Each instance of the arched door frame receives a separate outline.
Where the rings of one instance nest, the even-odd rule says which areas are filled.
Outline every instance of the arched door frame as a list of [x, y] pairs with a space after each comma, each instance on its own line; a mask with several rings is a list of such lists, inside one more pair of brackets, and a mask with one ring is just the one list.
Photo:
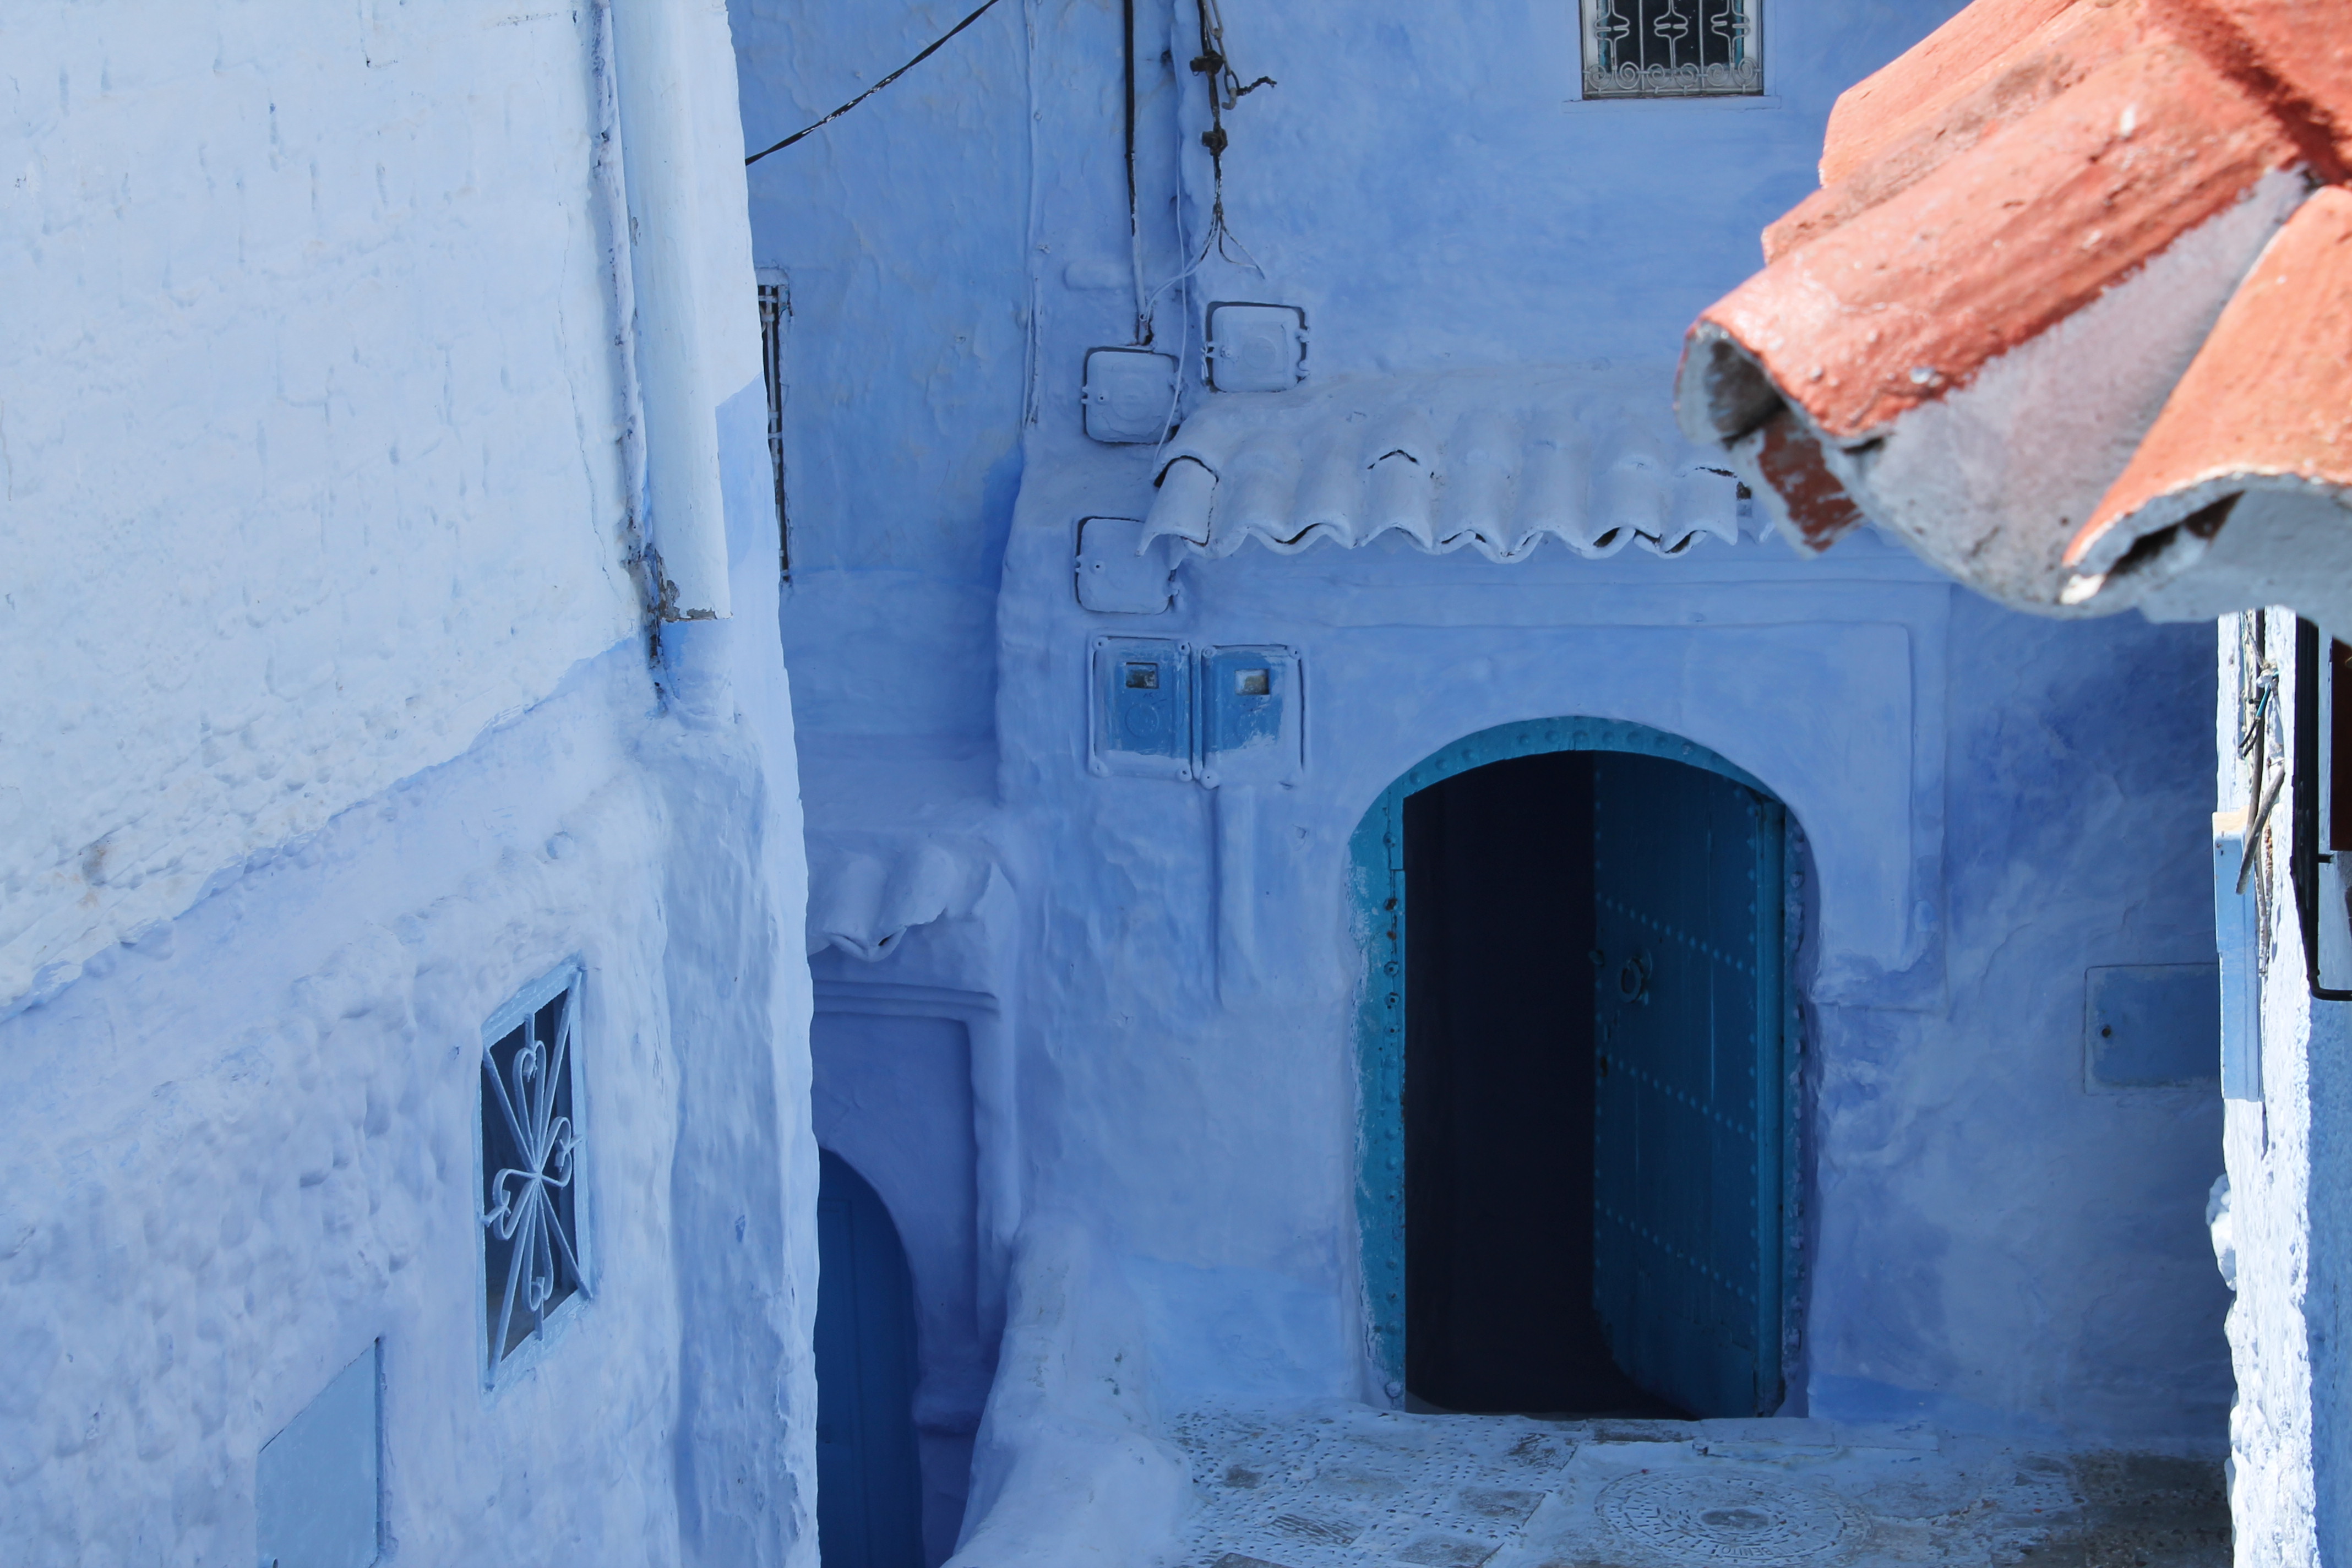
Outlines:
[[[1351, 920], [1361, 956], [1356, 1036], [1358, 1060], [1358, 1154], [1356, 1193], [1367, 1351], [1378, 1382], [1392, 1405], [1402, 1404], [1405, 1361], [1405, 1222], [1402, 1095], [1405, 1058], [1405, 918], [1402, 804], [1406, 796], [1472, 769], [1518, 757], [1565, 752], [1614, 752], [1664, 758], [1717, 773], [1777, 802], [1779, 793], [1722, 755], [1691, 740], [1633, 721], [1586, 717], [1556, 717], [1496, 725], [1457, 740], [1428, 755], [1392, 782], [1369, 807], [1350, 839]], [[1793, 961], [1800, 936], [1801, 831], [1791, 812], [1787, 818], [1790, 844], [1783, 858], [1789, 888], [1779, 1014], [1782, 1036], [1781, 1137], [1782, 1224], [1779, 1245], [1784, 1362], [1800, 1286], [1798, 1114], [1801, 1042]]]
[[[851, 1161], [833, 1150], [820, 1148], [819, 1229], [821, 1276], [814, 1343], [818, 1393], [819, 1516], [821, 1531], [833, 1531], [826, 1562], [917, 1564], [922, 1560], [923, 1486], [914, 1404], [919, 1367], [913, 1278], [897, 1221], [878, 1190]], [[824, 1494], [825, 1477], [855, 1484]], [[824, 1211], [838, 1205], [837, 1218]]]

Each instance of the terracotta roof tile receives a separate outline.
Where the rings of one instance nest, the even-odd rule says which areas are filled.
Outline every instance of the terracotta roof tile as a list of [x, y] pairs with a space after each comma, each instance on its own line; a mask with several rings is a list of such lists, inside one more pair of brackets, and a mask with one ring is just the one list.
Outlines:
[[[1899, 86], [1918, 91], [1880, 89], [1881, 72], [1840, 99], [1822, 162], [1823, 188], [1765, 230], [1763, 245], [1768, 263], [1908, 188], [1948, 161], [1972, 150], [1989, 136], [2049, 103], [2148, 37], [2144, 0], [2087, 1], [2064, 6], [2021, 42], [1973, 64], [1951, 60], [1952, 69]], [[2032, 7], [2008, 0], [1998, 10], [2014, 14], [2053, 9], [2048, 0], [2037, 0]], [[1981, 7], [1970, 6], [1954, 21], [1971, 19]]]
[[[2203, 602], [2146, 566], [2158, 555], [2242, 595], [2269, 570], [2244, 542], [2256, 528], [2283, 529], [2276, 496], [2325, 490], [2328, 508], [2352, 495], [2352, 219], [2340, 192], [2305, 195], [2352, 173], [2352, 0], [1978, 0], [1926, 42], [1840, 99], [1822, 151], [1823, 189], [1767, 231], [1768, 268], [1706, 311], [1690, 333], [1676, 396], [1685, 433], [1726, 448], [1802, 548], [1822, 549], [1869, 515], [1962, 579], [2009, 602], [2057, 613], [2098, 613], [2135, 598], [2167, 615]], [[2352, 626], [2352, 510], [2326, 514], [2343, 543], [2344, 620]], [[2247, 522], [2216, 533], [2230, 494], [2273, 496], [2237, 515]]]
[[2073, 314], [2188, 231], [2240, 200], [2265, 173], [2296, 163], [2299, 153], [2271, 116], [2189, 50], [2167, 42], [2136, 49], [1956, 162], [1784, 258], [1704, 313], [1700, 320], [1735, 339], [1830, 440], [1855, 441], [1910, 408], [1967, 384], [1986, 363]]
[[[2329, 503], [2352, 508], [2352, 194], [2337, 186], [2323, 191], [2304, 205], [2273, 241], [2228, 306], [2127, 468], [2065, 552], [2066, 563], [2089, 574], [2106, 571], [2145, 540], [2252, 488], [2307, 490]], [[2337, 521], [2352, 531], [2352, 509]]]
[[2152, 0], [2154, 13], [2161, 23], [2229, 74], [2280, 117], [2314, 164], [2330, 181], [2343, 181], [2352, 170], [2352, 19], [2343, 0]]
[[1823, 186], [1834, 185], [1878, 163], [1906, 126], [1962, 94], [1989, 73], [2000, 70], [2019, 43], [2076, 5], [2080, 0], [1979, 0], [1958, 12], [1913, 49], [1843, 94], [1833, 108], [1826, 132], [1819, 174]]

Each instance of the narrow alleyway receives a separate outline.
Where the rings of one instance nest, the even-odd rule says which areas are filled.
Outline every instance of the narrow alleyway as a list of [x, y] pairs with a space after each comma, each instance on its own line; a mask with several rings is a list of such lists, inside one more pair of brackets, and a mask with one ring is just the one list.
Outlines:
[[2048, 1454], [1917, 1428], [1852, 1427], [1823, 1421], [1552, 1421], [1517, 1417], [1400, 1415], [1335, 1404], [1278, 1413], [1203, 1410], [1177, 1420], [1173, 1436], [1191, 1459], [1197, 1501], [1177, 1562], [1187, 1568], [1664, 1568], [1669, 1564], [2062, 1564], [2068, 1568], [2222, 1568], [2230, 1560], [2229, 1522], [2219, 1463], [2143, 1456]]

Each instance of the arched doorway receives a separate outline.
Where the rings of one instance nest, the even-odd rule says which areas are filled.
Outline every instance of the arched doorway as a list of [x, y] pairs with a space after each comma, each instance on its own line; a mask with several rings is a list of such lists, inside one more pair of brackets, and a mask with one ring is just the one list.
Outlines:
[[1640, 725], [1566, 718], [1502, 727], [1458, 741], [1405, 773], [1369, 810], [1355, 839], [1356, 891], [1367, 966], [1360, 1032], [1362, 1114], [1360, 1213], [1370, 1319], [1391, 1392], [1444, 1409], [1747, 1415], [1780, 1406], [1794, 1204], [1786, 812], [1762, 784], [1704, 747]]
[[817, 1452], [819, 1547], [824, 1568], [921, 1568], [923, 1564], [919, 1471], [913, 1413], [916, 1349], [910, 1279], [902, 1246], [887, 1210], [873, 1188], [840, 1156], [821, 1151], [818, 1211], [820, 1279], [814, 1348], [818, 1384]]

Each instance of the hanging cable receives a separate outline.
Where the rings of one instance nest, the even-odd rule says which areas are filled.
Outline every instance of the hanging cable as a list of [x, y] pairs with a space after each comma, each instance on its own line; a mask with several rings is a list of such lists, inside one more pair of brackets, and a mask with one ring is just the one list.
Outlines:
[[[1205, 248], [1212, 247], [1223, 260], [1236, 261], [1224, 247], [1231, 237], [1224, 219], [1222, 158], [1230, 142], [1223, 123], [1223, 114], [1235, 107], [1241, 99], [1263, 87], [1279, 85], [1273, 78], [1262, 76], [1244, 85], [1232, 68], [1225, 50], [1222, 17], [1217, 0], [1195, 0], [1202, 53], [1190, 63], [1192, 70], [1208, 79], [1211, 127], [1200, 139], [1211, 155], [1213, 171], [1213, 205]], [[1260, 270], [1253, 259], [1236, 262]]]
[[1149, 346], [1152, 342], [1151, 325], [1147, 314], [1143, 254], [1139, 228], [1137, 131], [1137, 95], [1138, 84], [1135, 0], [1123, 0], [1125, 169], [1129, 225], [1131, 279], [1137, 319], [1132, 341], [1139, 346]]
[[885, 89], [937, 51], [993, 7], [1000, 0], [983, 0], [982, 4], [900, 67], [880, 79], [866, 91], [821, 118], [771, 146], [744, 159], [747, 166], [792, 145], [844, 115]]

